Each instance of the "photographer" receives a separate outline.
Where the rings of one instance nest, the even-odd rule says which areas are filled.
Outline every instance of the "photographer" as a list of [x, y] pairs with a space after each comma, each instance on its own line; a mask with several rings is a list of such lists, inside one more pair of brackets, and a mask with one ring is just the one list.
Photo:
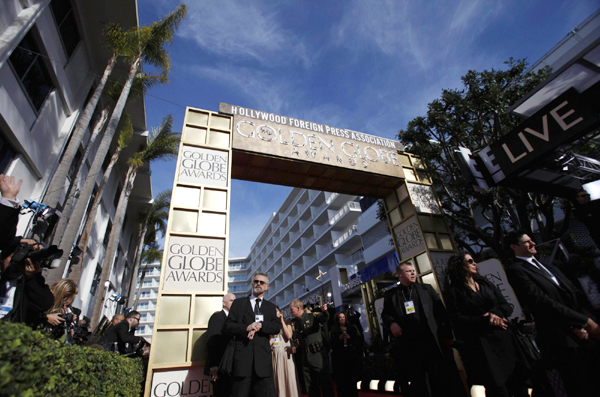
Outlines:
[[41, 245], [30, 239], [15, 238], [20, 208], [17, 197], [23, 180], [15, 182], [15, 178], [0, 174], [0, 221], [0, 247], [2, 251], [0, 255], [0, 318], [8, 321], [25, 323], [35, 328], [45, 323], [45, 311], [50, 308], [54, 300], [51, 292], [40, 272], [40, 261], [47, 257], [47, 250], [41, 251], [42, 255], [36, 255], [36, 251], [40, 251]]
[[81, 312], [80, 310], [71, 306], [78, 291], [77, 285], [74, 281], [65, 278], [60, 280], [50, 288], [54, 296], [54, 305], [46, 312], [47, 321], [50, 332], [53, 339], [60, 339], [65, 338], [65, 343], [69, 344], [73, 343], [73, 337], [78, 326], [78, 318]]
[[132, 310], [126, 314], [125, 319], [115, 326], [109, 327], [102, 337], [101, 343], [107, 351], [113, 351], [115, 342], [117, 345], [118, 352], [122, 354], [129, 354], [131, 350], [135, 351], [142, 343], [146, 343], [143, 338], [134, 335], [137, 326], [140, 320], [140, 313], [136, 311]]
[[17, 253], [19, 258], [23, 251], [31, 252], [41, 250], [41, 245], [30, 239], [23, 239], [15, 238], [7, 248], [3, 249], [0, 258], [2, 262], [2, 273], [0, 283], [0, 318], [13, 322], [25, 323], [33, 328], [37, 328], [45, 324], [46, 320], [45, 312], [53, 306], [54, 298], [40, 271], [40, 262], [26, 258], [17, 261], [13, 259]]

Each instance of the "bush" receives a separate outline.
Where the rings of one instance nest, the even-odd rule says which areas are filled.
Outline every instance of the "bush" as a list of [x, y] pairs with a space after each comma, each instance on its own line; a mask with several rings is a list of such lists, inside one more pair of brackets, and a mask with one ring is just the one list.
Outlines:
[[0, 321], [0, 396], [140, 396], [144, 377], [141, 360], [122, 357], [117, 354], [88, 347], [68, 346], [49, 338], [39, 331], [35, 331], [24, 325]]

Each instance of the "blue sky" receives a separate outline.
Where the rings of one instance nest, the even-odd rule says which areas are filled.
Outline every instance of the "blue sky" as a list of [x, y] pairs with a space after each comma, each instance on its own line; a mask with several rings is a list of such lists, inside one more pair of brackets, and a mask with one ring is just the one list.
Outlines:
[[[548, 51], [569, 32], [598, 8], [597, 0], [560, 1], [418, 0], [321, 0], [266, 1], [194, 0], [188, 2], [189, 11], [170, 49], [172, 60], [170, 83], [152, 90], [146, 97], [148, 127], [156, 126], [166, 114], [173, 114], [175, 130], [181, 130], [186, 105], [218, 112], [219, 101], [393, 139], [414, 118], [425, 114], [427, 105], [446, 88], [461, 88], [460, 77], [469, 70], [500, 69], [508, 58], [527, 58], [531, 64]], [[248, 255], [252, 244], [272, 213], [278, 210], [291, 188], [235, 180], [231, 187], [230, 258]], [[140, 24], [147, 24], [162, 17], [180, 3], [170, 0], [138, 0]], [[151, 164], [154, 194], [172, 188], [175, 168], [175, 161]]]

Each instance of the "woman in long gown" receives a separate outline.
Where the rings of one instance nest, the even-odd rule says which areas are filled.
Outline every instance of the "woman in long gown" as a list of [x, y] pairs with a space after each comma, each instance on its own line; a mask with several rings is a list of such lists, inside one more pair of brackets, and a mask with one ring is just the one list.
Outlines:
[[448, 311], [451, 317], [457, 339], [461, 342], [459, 351], [465, 366], [470, 386], [476, 384], [485, 386], [487, 397], [523, 397], [528, 396], [523, 380], [523, 373], [521, 365], [524, 361], [519, 350], [514, 336], [508, 326], [508, 318], [512, 313], [512, 307], [505, 299], [498, 288], [478, 273], [477, 264], [467, 252], [459, 252], [450, 258], [448, 264], [448, 276], [450, 285], [445, 295]]
[[291, 342], [293, 334], [291, 325], [286, 324], [281, 310], [277, 307], [277, 315], [281, 322], [282, 329], [278, 335], [271, 336], [271, 344], [273, 351], [273, 359], [274, 379], [278, 397], [299, 397], [298, 385], [296, 377], [296, 371], [293, 359], [293, 349]]

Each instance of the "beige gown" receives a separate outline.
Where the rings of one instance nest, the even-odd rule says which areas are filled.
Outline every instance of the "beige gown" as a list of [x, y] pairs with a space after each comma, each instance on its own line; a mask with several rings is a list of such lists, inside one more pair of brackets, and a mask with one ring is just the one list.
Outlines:
[[274, 379], [278, 397], [299, 397], [298, 385], [296, 377], [296, 372], [292, 354], [288, 353], [291, 346], [290, 340], [286, 341], [283, 335], [283, 331], [281, 331], [279, 335], [275, 337], [271, 337], [276, 340], [273, 349], [273, 361]]

